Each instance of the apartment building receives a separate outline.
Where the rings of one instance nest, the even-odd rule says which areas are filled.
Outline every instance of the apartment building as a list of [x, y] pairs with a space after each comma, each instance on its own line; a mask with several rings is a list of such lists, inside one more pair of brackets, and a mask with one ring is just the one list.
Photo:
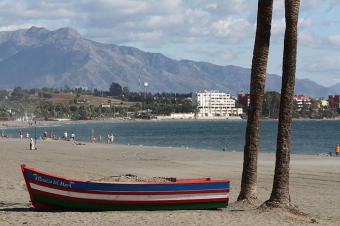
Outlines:
[[249, 106], [250, 102], [250, 94], [247, 94], [243, 92], [239, 92], [238, 95], [238, 101], [242, 106], [247, 107]]
[[230, 97], [230, 94], [226, 94], [217, 90], [213, 90], [209, 91], [205, 90], [200, 90], [192, 93], [192, 102], [193, 106], [197, 105], [199, 110], [198, 117], [223, 117], [238, 116], [242, 114], [243, 112], [242, 108], [235, 108], [235, 100]]
[[331, 94], [328, 96], [328, 100], [329, 104], [328, 107], [332, 109], [335, 108], [340, 108], [340, 95], [335, 95]]
[[301, 107], [306, 106], [310, 107], [311, 105], [311, 99], [313, 99], [309, 96], [303, 95], [305, 94], [302, 94], [298, 95], [294, 95], [294, 100], [298, 101], [297, 102], [298, 108], [303, 108]]

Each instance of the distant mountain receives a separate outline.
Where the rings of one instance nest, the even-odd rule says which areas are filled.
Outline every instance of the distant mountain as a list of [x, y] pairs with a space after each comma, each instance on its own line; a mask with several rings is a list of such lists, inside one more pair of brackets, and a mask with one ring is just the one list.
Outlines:
[[[339, 94], [339, 90], [340, 90], [340, 82], [335, 84], [335, 85], [331, 86], [329, 88], [333, 89], [338, 91], [338, 93], [336, 93], [336, 94]], [[334, 94], [335, 94], [335, 93]]]
[[[114, 82], [119, 83], [122, 87], [126, 86], [132, 91], [161, 92], [168, 92], [187, 93], [199, 90], [217, 90], [233, 95], [241, 91], [249, 92], [250, 76], [251, 70], [235, 66], [220, 66], [209, 63], [186, 60], [179, 61], [166, 57], [162, 54], [144, 52], [136, 48], [109, 44], [104, 44], [85, 39], [73, 28], [62, 28], [54, 31], [50, 31], [44, 28], [31, 27], [30, 29], [23, 29], [15, 31], [0, 32], [0, 89], [12, 89], [16, 86], [20, 86], [25, 89], [47, 87], [62, 88], [66, 85], [70, 87], [81, 87], [89, 89], [108, 90], [110, 85]], [[326, 97], [330, 93], [340, 93], [340, 88], [333, 89], [324, 87], [306, 79], [297, 79], [295, 93], [309, 95], [315, 98]], [[273, 74], [268, 74], [266, 84], [266, 91], [281, 91], [281, 77]], [[148, 87], [143, 87], [143, 82], [148, 82]], [[141, 81], [139, 85], [139, 76]]]

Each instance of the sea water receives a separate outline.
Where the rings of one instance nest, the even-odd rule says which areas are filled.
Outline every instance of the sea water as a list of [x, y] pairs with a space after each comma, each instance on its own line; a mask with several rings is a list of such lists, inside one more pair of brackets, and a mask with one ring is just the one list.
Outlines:
[[[64, 123], [60, 124], [44, 125], [44, 122], [38, 122], [31, 127], [13, 128], [6, 128], [5, 133], [8, 137], [15, 138], [19, 138], [19, 131], [21, 128], [24, 138], [28, 132], [30, 137], [38, 137], [37, 144], [39, 146], [39, 140], [45, 131], [62, 138], [65, 131], [70, 135], [73, 131], [78, 142], [88, 142], [91, 136], [98, 137], [99, 135], [103, 137], [103, 142], [106, 142], [106, 135], [113, 134], [115, 138], [115, 143], [129, 145], [154, 146], [172, 148], [186, 148], [203, 149], [217, 151], [222, 151], [224, 147], [229, 151], [243, 151], [245, 142], [246, 120], [218, 120], [214, 121], [192, 120], [184, 121], [180, 120], [162, 121], [146, 121], [124, 122], [117, 120], [107, 122], [73, 123]], [[313, 155], [317, 153], [332, 152], [336, 144], [340, 142], [340, 120], [294, 120], [292, 124], [291, 151], [292, 154], [309, 154]], [[266, 120], [261, 122], [260, 147], [260, 152], [269, 153], [275, 153], [276, 149], [276, 145], [278, 120]]]

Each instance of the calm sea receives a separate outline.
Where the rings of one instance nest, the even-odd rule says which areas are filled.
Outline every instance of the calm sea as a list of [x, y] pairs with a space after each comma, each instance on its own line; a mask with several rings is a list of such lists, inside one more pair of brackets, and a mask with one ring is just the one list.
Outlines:
[[[26, 128], [9, 128], [4, 131], [8, 137], [19, 138], [19, 129], [22, 129], [25, 138], [27, 132], [33, 138], [36, 131], [37, 137], [41, 137], [44, 131], [51, 132], [56, 135], [62, 137], [64, 132], [67, 131], [69, 136], [73, 130], [75, 134], [76, 140], [81, 142], [88, 141], [92, 135], [96, 137], [101, 135], [105, 143], [107, 134], [113, 134], [115, 137], [115, 143], [122, 144], [150, 146], [190, 148], [220, 151], [224, 148], [231, 150], [243, 151], [245, 140], [246, 120], [204, 121], [199, 120], [187, 121], [173, 120], [175, 121], [151, 121], [123, 122], [119, 121], [91, 123], [71, 123], [67, 124], [43, 126], [43, 122], [37, 123], [37, 126]], [[313, 155], [317, 153], [333, 151], [336, 144], [340, 142], [340, 120], [294, 120], [292, 126], [292, 132], [291, 153], [296, 154], [308, 154]], [[260, 152], [273, 153], [276, 151], [276, 141], [278, 121], [271, 120], [261, 122]], [[39, 145], [39, 139], [36, 144]]]

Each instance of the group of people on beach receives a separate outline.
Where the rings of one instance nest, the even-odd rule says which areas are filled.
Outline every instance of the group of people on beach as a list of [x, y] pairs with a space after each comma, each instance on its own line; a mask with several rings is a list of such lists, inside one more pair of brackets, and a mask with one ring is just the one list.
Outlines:
[[[90, 142], [93, 143], [97, 143], [97, 142], [101, 143], [102, 141], [102, 136], [100, 135], [99, 134], [98, 139], [96, 137], [92, 136], [90, 138]], [[114, 137], [112, 133], [112, 135], [108, 134], [106, 138], [107, 140], [107, 144], [112, 144], [114, 143], [114, 139], [116, 137]]]
[[[45, 131], [44, 130], [42, 138], [41, 136], [40, 139], [45, 140], [61, 140], [61, 137], [59, 136], [53, 135], [52, 132], [49, 132]], [[66, 141], [72, 141], [76, 144], [82, 144], [80, 143], [75, 141], [75, 135], [73, 131], [68, 139], [68, 135], [67, 131], [65, 131], [62, 138]], [[26, 136], [26, 138], [30, 140], [30, 150], [36, 150], [33, 138], [31, 138], [29, 137], [29, 133], [27, 133]], [[90, 138], [90, 142], [95, 143], [100, 142], [98, 143], [102, 142], [102, 136], [100, 135], [99, 134], [98, 139], [96, 137], [92, 136]], [[108, 134], [106, 138], [107, 138], [107, 144], [113, 144], [114, 142], [115, 136], [114, 138], [113, 134]], [[22, 130], [19, 130], [19, 136], [22, 140], [23, 137], [23, 133]], [[2, 130], [2, 132], [1, 137], [5, 137], [4, 130]]]
[[[61, 140], [61, 138], [60, 136], [53, 135], [52, 132], [47, 133], [47, 131], [44, 131], [43, 136], [40, 138], [43, 140]], [[67, 131], [65, 131], [62, 137], [63, 140], [66, 141], [75, 141], [75, 135], [73, 131], [68, 139], [68, 135]]]
[[115, 138], [112, 133], [111, 137], [108, 133], [107, 138], [107, 144], [113, 144], [114, 142], [114, 138]]
[[[338, 143], [335, 147], [334, 152], [336, 157], [339, 156], [340, 152], [340, 146]], [[333, 152], [330, 151], [329, 153], [317, 153], [318, 156], [333, 156]]]

